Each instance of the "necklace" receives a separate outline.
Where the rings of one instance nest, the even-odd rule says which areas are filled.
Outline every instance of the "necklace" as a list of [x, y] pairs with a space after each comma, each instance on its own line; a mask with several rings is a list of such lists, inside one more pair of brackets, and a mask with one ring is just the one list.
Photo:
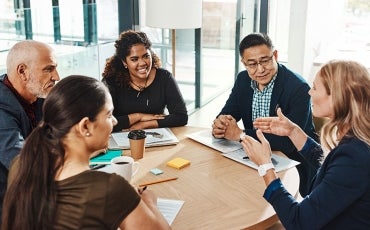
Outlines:
[[146, 85], [142, 86], [136, 84], [132, 81], [130, 82], [140, 90], [137, 91], [139, 91], [137, 95], [137, 99], [138, 98], [141, 92], [146, 88], [149, 76], [146, 78], [145, 84]]

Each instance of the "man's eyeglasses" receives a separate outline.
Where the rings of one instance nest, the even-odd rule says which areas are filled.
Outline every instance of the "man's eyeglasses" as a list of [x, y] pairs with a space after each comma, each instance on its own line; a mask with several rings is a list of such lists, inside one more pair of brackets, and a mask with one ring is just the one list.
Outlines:
[[243, 58], [242, 63], [246, 66], [247, 70], [253, 73], [257, 70], [258, 65], [261, 65], [262, 67], [266, 67], [270, 65], [272, 62], [272, 61], [274, 54], [273, 54], [269, 57], [265, 57], [260, 60], [257, 62], [252, 62], [246, 63]]

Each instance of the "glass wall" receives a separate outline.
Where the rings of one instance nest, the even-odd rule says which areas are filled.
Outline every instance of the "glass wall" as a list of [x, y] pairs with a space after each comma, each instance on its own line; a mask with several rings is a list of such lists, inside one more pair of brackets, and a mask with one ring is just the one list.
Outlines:
[[302, 0], [298, 1], [288, 0], [280, 0], [278, 1], [270, 1], [269, 16], [269, 32], [279, 52], [279, 61], [283, 62], [297, 72], [301, 74], [311, 83], [315, 74], [321, 65], [332, 59], [349, 59], [359, 61], [370, 69], [370, 30], [370, 2], [366, 0], [329, 0], [325, 1], [315, 0]]
[[[3, 0], [0, 6], [0, 33], [1, 57], [0, 73], [5, 72], [5, 59], [7, 50], [17, 41], [27, 39], [39, 40], [51, 44], [55, 50], [58, 60], [58, 68], [62, 77], [72, 74], [83, 74], [100, 79], [106, 59], [115, 53], [113, 43], [118, 37], [118, 0], [85, 0], [81, 1], [69, 0]], [[237, 0], [227, 0], [223, 1], [217, 0], [203, 0], [203, 26], [201, 30], [201, 87], [200, 104], [203, 105], [232, 86], [235, 75], [235, 38], [236, 6]], [[196, 68], [195, 37], [195, 29], [176, 30], [176, 77], [190, 112], [195, 111], [195, 72]], [[172, 40], [170, 30], [149, 28], [144, 25], [145, 20], [141, 19], [139, 27], [135, 24], [135, 29], [140, 29], [146, 32], [153, 43], [155, 52], [161, 57], [164, 69], [172, 70], [172, 51], [171, 44]], [[137, 0], [142, 15], [145, 10], [144, 1]], [[24, 1], [30, 5], [29, 9], [23, 6]], [[126, 8], [127, 12], [135, 9]]]
[[[114, 51], [113, 41], [116, 40], [118, 24], [117, 0], [80, 1], [68, 0], [59, 1], [57, 0], [29, 0], [30, 8], [23, 8], [23, 1], [3, 0], [0, 6], [0, 73], [5, 73], [5, 62], [7, 50], [19, 40], [31, 39], [45, 42], [51, 45], [55, 50], [58, 62], [58, 68], [59, 72], [62, 77], [74, 74], [81, 74], [100, 79], [104, 66], [106, 58], [112, 55]], [[111, 26], [105, 26], [106, 18], [115, 20]], [[111, 8], [103, 7], [105, 6], [112, 6]], [[28, 30], [25, 28], [28, 24]], [[98, 31], [99, 26], [102, 28]]]
[[[229, 90], [234, 81], [235, 75], [235, 49], [237, 0], [227, 0], [223, 1], [217, 0], [203, 0], [203, 15], [201, 33], [201, 84], [200, 105], [204, 105], [224, 91]], [[176, 31], [176, 49], [175, 56], [176, 60], [175, 77], [179, 85], [181, 91], [187, 103], [189, 111], [195, 110], [195, 92], [196, 88], [195, 75], [195, 29], [180, 29]], [[145, 25], [145, 1], [141, 1], [140, 14], [141, 30], [146, 32], [153, 43], [156, 53], [160, 56], [164, 68], [172, 71], [172, 41], [171, 30], [167, 29], [150, 28]]]
[[[278, 61], [283, 63], [310, 81], [319, 67], [330, 59], [339, 58], [348, 58], [360, 61], [370, 69], [370, 2], [366, 0], [302, 0], [298, 1], [288, 0], [271, 1], [263, 0], [203, 0], [203, 22], [200, 37], [196, 37], [195, 29], [176, 30], [176, 79], [187, 103], [190, 112], [196, 109], [194, 104], [196, 87], [195, 73], [197, 66], [195, 62], [197, 56], [195, 46], [198, 38], [201, 42], [200, 57], [201, 62], [200, 105], [204, 105], [222, 92], [229, 90], [233, 83], [236, 73], [244, 68], [239, 64], [238, 45], [241, 38], [249, 33], [259, 31], [262, 20], [260, 5], [268, 2], [268, 23], [267, 30], [279, 52]], [[118, 11], [118, 0], [1, 0], [0, 5], [0, 73], [5, 73], [5, 60], [8, 49], [19, 40], [32, 39], [47, 42], [53, 46], [57, 54], [61, 76], [72, 74], [83, 74], [100, 79], [107, 58], [114, 54], [114, 42], [118, 37], [119, 15], [136, 10], [128, 7]], [[147, 32], [153, 43], [155, 51], [161, 58], [165, 68], [172, 70], [172, 43], [171, 31], [167, 29], [148, 28], [145, 24], [145, 19], [140, 16], [139, 25], [133, 25], [133, 29], [140, 29]], [[142, 17], [146, 9], [142, 0], [127, 0], [133, 2]]]

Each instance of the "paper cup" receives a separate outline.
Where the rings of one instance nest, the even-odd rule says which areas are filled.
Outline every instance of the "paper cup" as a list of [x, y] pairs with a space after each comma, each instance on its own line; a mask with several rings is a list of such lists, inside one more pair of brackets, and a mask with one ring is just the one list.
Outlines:
[[141, 130], [133, 130], [128, 133], [129, 143], [130, 143], [131, 157], [136, 160], [143, 158], [145, 150], [145, 142], [146, 136], [145, 131]]

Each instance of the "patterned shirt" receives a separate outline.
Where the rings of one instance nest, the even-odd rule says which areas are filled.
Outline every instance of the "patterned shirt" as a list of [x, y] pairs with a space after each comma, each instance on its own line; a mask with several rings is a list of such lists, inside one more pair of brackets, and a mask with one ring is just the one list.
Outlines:
[[275, 75], [267, 86], [261, 91], [258, 88], [258, 84], [256, 81], [252, 80], [251, 82], [251, 86], [254, 92], [253, 94], [252, 109], [252, 119], [254, 122], [256, 118], [261, 117], [268, 117], [269, 115], [271, 97], [274, 85], [274, 81], [275, 81], [277, 75]]

